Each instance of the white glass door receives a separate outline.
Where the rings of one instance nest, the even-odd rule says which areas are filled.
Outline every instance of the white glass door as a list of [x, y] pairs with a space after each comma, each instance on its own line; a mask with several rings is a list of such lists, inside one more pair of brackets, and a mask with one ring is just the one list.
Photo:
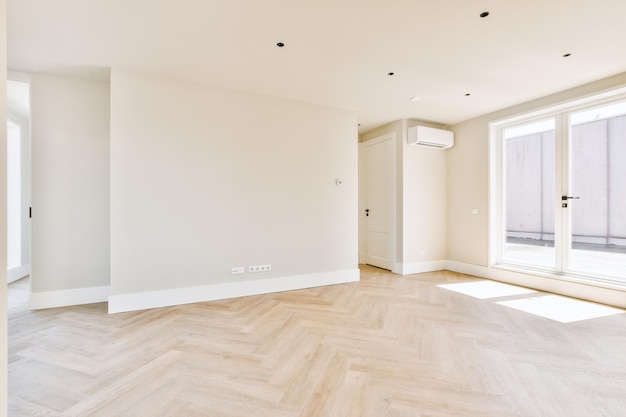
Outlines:
[[524, 120], [502, 126], [499, 131], [499, 175], [500, 183], [498, 263], [561, 274], [565, 276], [626, 285], [626, 100], [617, 101], [553, 114], [547, 117]]
[[558, 120], [554, 117], [550, 117], [504, 128], [501, 135], [503, 147], [501, 155], [503, 182], [503, 240], [501, 257], [503, 262], [552, 270], [557, 269], [557, 259], [555, 247], [555, 176], [556, 172], [555, 153], [555, 135]]
[[619, 102], [570, 113], [569, 118], [569, 185], [570, 194], [564, 194], [564, 209], [568, 211], [568, 252], [565, 257], [567, 270], [573, 274], [626, 281], [626, 102]]

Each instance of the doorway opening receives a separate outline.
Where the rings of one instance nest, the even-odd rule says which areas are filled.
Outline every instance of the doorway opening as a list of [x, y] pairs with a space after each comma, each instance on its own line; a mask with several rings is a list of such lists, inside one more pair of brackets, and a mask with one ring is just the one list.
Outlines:
[[30, 120], [30, 86], [27, 76], [10, 72], [7, 82], [7, 222], [7, 283], [13, 282], [30, 275], [31, 265], [31, 225], [30, 221], [31, 213], [31, 199]]

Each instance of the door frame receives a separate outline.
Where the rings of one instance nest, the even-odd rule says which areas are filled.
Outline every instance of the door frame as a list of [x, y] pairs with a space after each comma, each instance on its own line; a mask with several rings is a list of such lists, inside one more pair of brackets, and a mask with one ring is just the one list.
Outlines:
[[[8, 284], [31, 274], [31, 262], [32, 240], [30, 215], [31, 199], [31, 179], [32, 175], [31, 154], [31, 121], [29, 117], [28, 121], [7, 107], [6, 117], [21, 126], [22, 131], [21, 146], [21, 183], [22, 194], [21, 199], [22, 223], [22, 262], [20, 266], [11, 269], [7, 271], [7, 282]], [[7, 81], [15, 81], [25, 83], [29, 85], [29, 96], [31, 79], [29, 74], [15, 71], [7, 71]]]
[[365, 211], [368, 201], [368, 182], [366, 164], [366, 148], [390, 140], [392, 148], [390, 165], [392, 174], [391, 179], [392, 186], [390, 192], [391, 200], [389, 203], [390, 224], [391, 224], [389, 236], [389, 248], [390, 264], [392, 272], [396, 272], [398, 263], [396, 259], [397, 217], [397, 167], [396, 163], [397, 157], [397, 137], [396, 132], [391, 132], [360, 143], [358, 148], [359, 154], [359, 166], [358, 170], [359, 180], [359, 198], [358, 205], [359, 213], [358, 217], [359, 221], [359, 264], [366, 264], [368, 247], [367, 228], [367, 219], [365, 215]]
[[[605, 106], [615, 102], [623, 102], [626, 98], [626, 86], [554, 105], [498, 120], [489, 123], [489, 140], [490, 179], [489, 266], [502, 269], [575, 283], [619, 290], [623, 291], [626, 287], [621, 281], [608, 277], [583, 274], [569, 269], [571, 241], [571, 223], [572, 209], [561, 210], [561, 195], [571, 195], [570, 148], [571, 135], [569, 118], [571, 114], [582, 110]], [[502, 133], [504, 129], [522, 123], [551, 117], [555, 119], [555, 150], [556, 160], [555, 185], [555, 268], [551, 269], [525, 265], [503, 260], [503, 236], [506, 228], [503, 201], [505, 188], [503, 183], [505, 166], [502, 156], [503, 148]]]

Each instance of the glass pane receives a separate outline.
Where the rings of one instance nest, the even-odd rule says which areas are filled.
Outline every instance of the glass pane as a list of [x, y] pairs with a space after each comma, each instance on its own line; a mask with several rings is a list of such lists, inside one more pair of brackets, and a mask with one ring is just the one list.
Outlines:
[[556, 262], [555, 249], [554, 207], [555, 203], [555, 119], [552, 118], [511, 127], [504, 130], [505, 151], [504, 157], [505, 175], [505, 238], [503, 255], [504, 261], [528, 266], [555, 269]]
[[626, 185], [626, 121], [626, 103], [624, 102], [574, 113], [570, 117], [571, 131], [571, 195], [580, 199], [570, 200], [571, 218], [571, 245], [569, 270], [587, 275], [616, 278], [626, 281]]
[[11, 269], [19, 267], [22, 263], [22, 253], [21, 248], [22, 244], [21, 191], [21, 130], [20, 125], [15, 123], [11, 120], [7, 120], [7, 269]]

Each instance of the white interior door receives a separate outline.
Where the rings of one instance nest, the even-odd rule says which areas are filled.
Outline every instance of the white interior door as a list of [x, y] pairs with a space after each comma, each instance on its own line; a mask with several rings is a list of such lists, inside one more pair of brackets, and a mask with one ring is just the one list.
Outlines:
[[394, 183], [393, 179], [394, 169], [394, 146], [393, 137], [389, 136], [365, 144], [365, 158], [366, 194], [364, 214], [366, 222], [366, 263], [373, 266], [391, 270], [393, 257], [393, 241], [394, 237], [393, 230], [394, 225], [393, 218]]

